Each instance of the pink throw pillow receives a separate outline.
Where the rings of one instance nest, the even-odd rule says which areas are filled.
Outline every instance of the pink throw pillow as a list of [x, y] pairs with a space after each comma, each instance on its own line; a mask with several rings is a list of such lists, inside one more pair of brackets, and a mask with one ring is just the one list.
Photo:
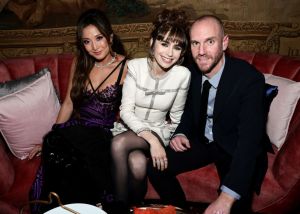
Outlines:
[[21, 159], [26, 159], [29, 153], [34, 147], [37, 144], [41, 144], [43, 140], [43, 136], [50, 130], [55, 121], [60, 108], [60, 104], [54, 89], [50, 72], [46, 72], [46, 73], [25, 87], [10, 94], [0, 97], [0, 131], [3, 137], [11, 151], [15, 156]]
[[271, 142], [279, 149], [281, 148], [284, 143], [287, 136], [289, 125], [294, 112], [296, 106], [300, 96], [300, 82], [296, 82], [285, 78], [269, 74], [265, 74], [265, 78], [267, 83], [278, 86], [278, 94], [273, 100], [271, 104], [268, 116], [267, 127], [267, 133], [269, 137]]

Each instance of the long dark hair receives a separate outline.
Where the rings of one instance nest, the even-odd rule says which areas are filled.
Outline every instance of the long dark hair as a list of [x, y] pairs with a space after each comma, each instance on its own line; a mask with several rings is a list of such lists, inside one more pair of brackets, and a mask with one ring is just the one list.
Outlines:
[[[75, 114], [79, 115], [78, 111], [82, 100], [82, 95], [85, 88], [90, 73], [93, 67], [95, 62], [95, 58], [88, 54], [88, 53], [85, 49], [82, 38], [83, 29], [91, 24], [97, 28], [110, 44], [112, 52], [116, 52], [119, 54], [125, 55], [125, 50], [123, 45], [121, 41], [118, 36], [113, 33], [113, 30], [110, 22], [106, 15], [101, 11], [97, 9], [90, 9], [81, 14], [77, 22], [76, 40], [77, 44], [77, 58], [74, 75], [72, 82], [72, 87], [70, 96], [72, 100]], [[110, 36], [113, 35], [113, 43], [110, 42]]]
[[[188, 20], [186, 15], [184, 11], [182, 10], [178, 10], [174, 9], [174, 10], [165, 9], [160, 13], [158, 14], [156, 18], [153, 22], [154, 28], [150, 36], [151, 36], [153, 42], [150, 48], [149, 55], [149, 56], [152, 60], [153, 55], [154, 47], [156, 40], [163, 41], [168, 33], [167, 41], [175, 42], [179, 43], [178, 44], [182, 49], [181, 55], [181, 59], [183, 59], [183, 57], [187, 49], [188, 45], [187, 28], [188, 24]], [[183, 60], [178, 60], [181, 61]]]

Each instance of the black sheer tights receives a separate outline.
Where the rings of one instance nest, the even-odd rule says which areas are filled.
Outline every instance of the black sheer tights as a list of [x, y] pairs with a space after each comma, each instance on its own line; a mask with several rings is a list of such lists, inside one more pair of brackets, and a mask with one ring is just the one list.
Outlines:
[[149, 151], [149, 146], [147, 142], [142, 138], [137, 136], [133, 131], [127, 131], [114, 137], [112, 141], [111, 149], [113, 165], [112, 168], [112, 172], [114, 180], [116, 199], [127, 204], [135, 204], [141, 202], [146, 192], [146, 180], [147, 158], [145, 154]]

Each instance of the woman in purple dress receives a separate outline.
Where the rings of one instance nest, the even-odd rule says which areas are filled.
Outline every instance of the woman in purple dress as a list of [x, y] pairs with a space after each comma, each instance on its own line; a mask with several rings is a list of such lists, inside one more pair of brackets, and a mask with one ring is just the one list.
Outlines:
[[[43, 146], [43, 151], [42, 155], [45, 181], [43, 187], [42, 195], [47, 197], [50, 191], [57, 192], [63, 203], [80, 202], [94, 204], [108, 200], [107, 196], [111, 193], [110, 156], [110, 144], [112, 136], [110, 129], [112, 128], [119, 108], [121, 96], [121, 87], [127, 71], [125, 52], [120, 40], [114, 34], [110, 23], [106, 16], [100, 11], [95, 9], [91, 9], [82, 14], [79, 19], [77, 25], [77, 37], [78, 53], [73, 62], [68, 86], [67, 95], [62, 105], [56, 121], [51, 132], [46, 135]], [[60, 162], [52, 148], [54, 138], [56, 145], [63, 154], [59, 159], [69, 158], [70, 164], [66, 163], [62, 166], [57, 167], [55, 162]]]

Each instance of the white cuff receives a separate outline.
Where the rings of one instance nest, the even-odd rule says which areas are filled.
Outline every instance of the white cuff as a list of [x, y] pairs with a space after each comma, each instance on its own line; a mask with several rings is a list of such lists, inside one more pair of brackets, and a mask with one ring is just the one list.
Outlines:
[[228, 194], [234, 198], [238, 200], [242, 197], [237, 193], [234, 191], [223, 185], [222, 185], [220, 189], [224, 192]]

